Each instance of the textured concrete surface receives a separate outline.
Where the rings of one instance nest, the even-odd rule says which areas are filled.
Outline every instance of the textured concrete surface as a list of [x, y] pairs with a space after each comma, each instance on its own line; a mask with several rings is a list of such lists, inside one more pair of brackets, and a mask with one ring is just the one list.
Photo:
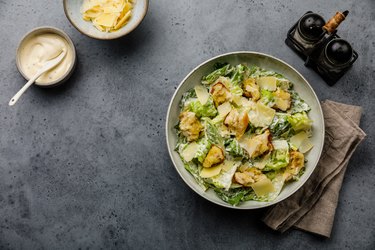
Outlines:
[[[0, 75], [2, 79], [0, 87], [0, 248], [70, 249], [103, 248], [159, 248], [163, 249], [190, 248], [222, 249], [267, 248], [294, 249], [318, 248], [327, 249], [375, 249], [375, 204], [374, 131], [375, 27], [375, 0], [355, 1], [301, 1], [295, 0], [243, 1], [171, 1], [165, 0], [151, 1], [147, 17], [138, 29], [121, 40], [104, 42], [91, 39], [82, 35], [72, 27], [64, 15], [62, 1], [0, 1]], [[282, 59], [294, 66], [309, 80], [321, 100], [328, 99], [362, 106], [364, 110], [361, 126], [368, 134], [366, 141], [361, 145], [351, 159], [342, 190], [331, 239], [325, 239], [299, 231], [290, 231], [284, 234], [275, 233], [260, 222], [259, 217], [264, 211], [236, 211], [219, 207], [202, 199], [187, 187], [176, 173], [167, 153], [164, 131], [165, 117], [168, 103], [177, 85], [193, 67], [212, 56], [236, 50], [251, 50], [269, 53]], [[328, 19], [335, 11], [348, 9], [352, 12], [340, 28], [339, 34], [351, 42], [361, 56], [352, 70], [334, 87], [329, 87], [312, 71], [304, 67], [302, 62], [284, 43], [287, 29], [307, 10], [317, 11]], [[76, 44], [79, 60], [77, 69], [70, 81], [62, 87], [48, 90], [32, 87], [13, 108], [7, 106], [10, 98], [25, 82], [15, 67], [15, 50], [20, 39], [30, 29], [43, 25], [51, 25], [65, 30]]]

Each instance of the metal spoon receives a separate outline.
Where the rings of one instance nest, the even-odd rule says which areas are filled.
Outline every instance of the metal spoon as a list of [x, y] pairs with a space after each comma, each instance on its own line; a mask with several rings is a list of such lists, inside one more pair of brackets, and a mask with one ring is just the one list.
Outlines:
[[56, 57], [46, 62], [37, 72], [13, 97], [10, 101], [9, 104], [9, 106], [13, 106], [18, 100], [21, 96], [35, 81], [35, 80], [39, 78], [42, 74], [51, 69], [60, 63], [65, 56], [66, 55], [66, 51], [64, 50], [62, 50], [60, 54]]

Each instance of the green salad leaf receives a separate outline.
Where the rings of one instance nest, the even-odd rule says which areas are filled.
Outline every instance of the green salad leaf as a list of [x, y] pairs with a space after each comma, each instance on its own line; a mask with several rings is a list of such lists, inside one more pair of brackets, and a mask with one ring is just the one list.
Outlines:
[[296, 113], [288, 117], [288, 121], [291, 125], [293, 129], [296, 133], [300, 131], [307, 131], [311, 129], [312, 124], [312, 120], [310, 120], [305, 112], [301, 112], [303, 113]]
[[270, 130], [274, 138], [283, 138], [285, 139], [293, 135], [294, 133], [294, 131], [292, 129], [292, 127], [288, 119], [288, 117], [291, 115], [284, 113], [276, 113], [272, 122], [270, 126]]
[[242, 202], [245, 201], [253, 199], [251, 198], [256, 194], [250, 189], [240, 188], [225, 190], [219, 188], [215, 188], [214, 190], [219, 197], [224, 201], [234, 206], [236, 206]]
[[204, 85], [209, 85], [213, 83], [221, 76], [226, 76], [232, 73], [234, 69], [230, 64], [228, 64], [224, 66], [223, 67], [216, 70], [206, 76], [203, 77], [201, 83]]
[[240, 145], [238, 141], [234, 138], [230, 138], [225, 141], [225, 148], [226, 152], [227, 152], [234, 157], [241, 157], [241, 158], [245, 157], [244, 151], [242, 147]]
[[276, 140], [272, 142], [274, 149], [271, 153], [271, 155], [270, 159], [263, 170], [266, 171], [274, 170], [278, 170], [285, 167], [289, 164], [289, 146], [286, 140]]
[[217, 115], [217, 111], [214, 104], [213, 99], [211, 95], [206, 103], [207, 104], [202, 105], [199, 101], [198, 99], [194, 99], [193, 101], [189, 102], [189, 109], [196, 114], [197, 117], [214, 117]]
[[263, 69], [257, 66], [253, 66], [250, 68], [249, 75], [252, 78], [256, 78], [266, 76], [276, 76], [274, 77], [285, 79], [283, 75], [269, 70]]
[[296, 91], [292, 90], [288, 92], [290, 92], [292, 101], [291, 102], [291, 113], [293, 114], [303, 112], [309, 112], [311, 109], [309, 105], [302, 99], [300, 97]]
[[218, 128], [213, 124], [211, 119], [207, 118], [205, 118], [204, 121], [204, 126], [205, 136], [210, 143], [215, 144], [221, 146], [223, 145], [223, 139], [220, 134]]
[[210, 149], [212, 144], [211, 143], [205, 136], [197, 141], [198, 147], [198, 149], [194, 157], [195, 158], [202, 164], [207, 154]]
[[182, 95], [182, 98], [179, 105], [181, 109], [184, 109], [187, 105], [188, 100], [192, 100], [193, 98], [197, 98], [196, 93], [194, 89], [195, 88], [191, 89], [186, 92]]
[[187, 171], [192, 175], [199, 185], [200, 186], [201, 186], [203, 190], [207, 190], [209, 187], [209, 185], [205, 182], [203, 178], [200, 177], [199, 172], [199, 168], [195, 163], [191, 162], [187, 163], [184, 163], [184, 166]]
[[268, 90], [264, 89], [262, 89], [261, 92], [261, 97], [260, 101], [264, 104], [268, 106], [273, 106], [275, 100], [272, 92]]

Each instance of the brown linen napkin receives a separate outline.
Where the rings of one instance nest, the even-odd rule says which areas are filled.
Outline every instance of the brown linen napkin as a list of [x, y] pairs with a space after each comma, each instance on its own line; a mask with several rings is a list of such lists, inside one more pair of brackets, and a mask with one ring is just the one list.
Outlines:
[[322, 106], [325, 122], [325, 142], [321, 158], [316, 168], [311, 176], [301, 188], [289, 198], [277, 204], [267, 211], [263, 221], [272, 229], [284, 232], [293, 226], [300, 229], [317, 234], [329, 237], [332, 228], [340, 190], [348, 162], [356, 148], [366, 135], [359, 127], [359, 123], [362, 111], [361, 107], [343, 104], [331, 101], [324, 101]]

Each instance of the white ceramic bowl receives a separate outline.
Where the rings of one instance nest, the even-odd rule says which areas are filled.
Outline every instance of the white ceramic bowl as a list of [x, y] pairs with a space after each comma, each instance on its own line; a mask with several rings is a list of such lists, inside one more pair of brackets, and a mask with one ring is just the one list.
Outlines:
[[64, 0], [63, 2], [65, 14], [68, 19], [75, 28], [83, 34], [88, 36], [92, 38], [103, 40], [110, 40], [119, 38], [126, 35], [135, 29], [141, 22], [144, 18], [147, 12], [149, 0], [136, 0], [134, 6], [132, 16], [127, 24], [118, 30], [110, 33], [100, 31], [96, 28], [94, 26], [92, 22], [83, 20], [82, 15], [80, 11], [83, 0]]
[[[320, 157], [324, 142], [324, 122], [322, 110], [318, 98], [310, 85], [302, 75], [291, 66], [281, 60], [269, 55], [256, 52], [251, 52], [234, 52], [217, 56], [201, 64], [191, 71], [182, 81], [173, 96], [168, 109], [166, 120], [166, 137], [169, 154], [178, 173], [188, 186], [204, 198], [212, 202], [225, 207], [240, 209], [254, 209], [269, 206], [284, 200], [298, 190], [308, 179], [314, 170]], [[288, 183], [283, 189], [280, 194], [274, 201], [270, 202], [247, 201], [237, 206], [233, 206], [223, 201], [217, 196], [213, 190], [203, 191], [201, 187], [197, 184], [195, 180], [185, 168], [178, 154], [174, 149], [178, 138], [174, 127], [178, 122], [178, 117], [180, 112], [179, 103], [182, 97], [182, 94], [200, 83], [201, 77], [211, 72], [215, 63], [221, 63], [226, 62], [235, 65], [241, 63], [245, 63], [249, 65], [256, 65], [266, 69], [275, 71], [282, 74], [294, 84], [294, 88], [305, 101], [310, 105], [311, 109], [309, 116], [313, 121], [313, 135], [311, 139], [314, 146], [312, 150], [305, 155], [307, 160], [305, 173], [301, 177], [299, 181]]]
[[48, 88], [57, 86], [65, 82], [73, 74], [76, 64], [77, 60], [76, 51], [74, 44], [70, 37], [63, 31], [57, 28], [49, 26], [41, 26], [43, 27], [38, 27], [32, 30], [25, 35], [21, 40], [17, 48], [16, 57], [16, 64], [19, 71], [23, 77], [27, 80], [29, 80], [29, 78], [24, 71], [22, 67], [21, 60], [21, 50], [25, 41], [32, 36], [36, 36], [40, 34], [51, 33], [56, 34], [60, 36], [66, 40], [71, 50], [72, 54], [72, 62], [66, 73], [59, 78], [53, 81], [46, 83], [41, 83], [36, 80], [34, 84], [40, 87]]

